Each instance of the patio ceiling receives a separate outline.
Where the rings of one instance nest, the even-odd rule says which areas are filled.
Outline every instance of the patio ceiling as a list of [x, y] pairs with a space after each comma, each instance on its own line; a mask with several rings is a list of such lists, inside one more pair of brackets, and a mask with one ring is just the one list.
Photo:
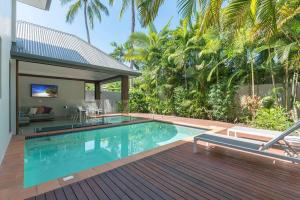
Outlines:
[[[111, 76], [109, 77], [123, 75], [135, 76], [139, 75], [139, 72], [132, 69], [114, 59], [102, 51], [91, 45], [74, 35], [51, 29], [26, 22], [22, 22], [18, 21], [17, 26], [16, 43], [13, 43], [11, 51], [11, 57], [20, 61], [43, 64], [49, 66], [46, 68], [53, 67], [51, 71], [55, 71], [55, 66], [57, 66], [74, 69], [94, 72], [98, 72], [100, 77]], [[41, 71], [50, 69], [40, 69]], [[67, 73], [62, 75], [68, 75]]]
[[18, 71], [19, 75], [26, 75], [33, 76], [60, 78], [73, 79], [77, 80], [96, 81], [101, 81], [116, 77], [116, 74], [110, 74], [106, 73], [87, 70], [76, 69], [72, 68], [68, 68], [59, 66], [55, 66], [44, 64], [33, 63], [21, 61], [19, 63], [19, 69]]

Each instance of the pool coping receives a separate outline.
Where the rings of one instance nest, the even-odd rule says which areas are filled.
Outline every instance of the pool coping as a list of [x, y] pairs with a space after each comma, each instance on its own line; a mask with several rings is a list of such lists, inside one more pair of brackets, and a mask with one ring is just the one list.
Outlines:
[[[63, 178], [61, 178], [43, 183], [29, 188], [23, 188], [24, 172], [24, 145], [26, 136], [14, 136], [11, 141], [0, 169], [0, 175], [6, 176], [9, 179], [14, 179], [14, 180], [6, 182], [6, 186], [3, 190], [0, 183], [0, 199], [15, 200], [27, 198], [41, 194], [58, 188], [99, 174], [130, 163], [169, 149], [192, 141], [193, 137], [191, 137], [168, 144], [146, 151], [121, 159], [114, 161], [92, 168], [72, 174], [74, 178], [68, 181], [63, 181]], [[195, 128], [205, 129], [205, 133], [214, 133], [226, 130], [226, 128], [218, 126], [206, 126], [183, 122], [176, 122], [168, 120], [156, 118], [150, 118], [143, 117], [147, 120], [132, 122], [104, 125], [97, 127], [87, 127], [78, 129], [77, 131], [81, 131], [112, 127], [127, 125], [138, 123], [143, 123], [153, 121], [157, 121]], [[63, 131], [51, 131], [48, 135], [42, 134], [44, 136], [64, 134]], [[133, 114], [129, 114], [129, 116], [136, 116]], [[74, 130], [69, 132], [74, 132]]]

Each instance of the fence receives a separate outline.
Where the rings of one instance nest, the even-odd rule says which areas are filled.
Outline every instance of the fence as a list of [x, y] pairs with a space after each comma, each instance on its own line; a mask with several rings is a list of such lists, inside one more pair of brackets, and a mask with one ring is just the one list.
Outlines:
[[[273, 88], [272, 84], [262, 84], [258, 85], [255, 85], [255, 92], [257, 96], [263, 97], [269, 95]], [[242, 96], [246, 95], [250, 95], [251, 93], [251, 86], [245, 85], [246, 86], [241, 86], [237, 91], [236, 96], [236, 100], [239, 101]], [[282, 92], [280, 96], [280, 101], [282, 104], [283, 105], [285, 101], [285, 92]], [[298, 84], [297, 91], [297, 99], [300, 100], [300, 87]], [[284, 85], [280, 84], [277, 84], [276, 87], [280, 87], [284, 88]], [[289, 87], [289, 91], [288, 92], [290, 98], [291, 91], [291, 87]]]

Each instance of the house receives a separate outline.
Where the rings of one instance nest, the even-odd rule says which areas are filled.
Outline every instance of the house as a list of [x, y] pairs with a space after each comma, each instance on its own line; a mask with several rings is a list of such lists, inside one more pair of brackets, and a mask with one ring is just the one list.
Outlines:
[[[0, 129], [0, 163], [1, 163], [11, 136], [19, 133], [19, 115], [21, 108], [25, 106], [29, 107], [42, 105], [51, 107], [55, 110], [55, 114], [59, 117], [66, 115], [64, 108], [70, 105], [75, 105], [84, 100], [85, 96], [85, 84], [93, 84], [95, 89], [93, 100], [101, 100], [101, 94], [100, 88], [102, 84], [117, 80], [121, 81], [121, 100], [125, 109], [127, 105], [128, 95], [128, 77], [138, 75], [138, 72], [119, 62], [95, 47], [87, 43], [81, 39], [73, 35], [26, 22], [16, 22], [16, 0], [11, 0], [7, 3], [2, 3], [0, 10], [0, 23], [2, 27], [0, 31], [1, 55], [1, 82], [0, 101], [1, 111], [0, 116], [1, 120]], [[54, 86], [58, 91], [57, 98], [35, 98], [32, 92], [33, 85], [45, 86]], [[48, 10], [52, 0], [18, 0], [21, 2], [44, 10]]]

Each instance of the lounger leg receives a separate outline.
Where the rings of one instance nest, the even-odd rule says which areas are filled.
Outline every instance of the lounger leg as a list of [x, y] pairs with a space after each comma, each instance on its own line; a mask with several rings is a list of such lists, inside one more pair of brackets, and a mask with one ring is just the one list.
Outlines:
[[193, 153], [198, 153], [198, 149], [197, 140], [194, 140], [193, 147]]
[[209, 150], [209, 144], [210, 143], [206, 142], [206, 150]]

